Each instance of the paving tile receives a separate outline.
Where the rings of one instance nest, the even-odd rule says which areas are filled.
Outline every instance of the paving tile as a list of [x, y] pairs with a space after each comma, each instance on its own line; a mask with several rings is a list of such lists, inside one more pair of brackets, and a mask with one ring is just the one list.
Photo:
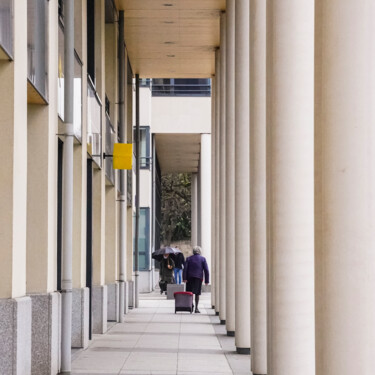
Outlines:
[[100, 352], [88, 349], [81, 354], [77, 359], [73, 361], [72, 366], [72, 371], [84, 370], [88, 371], [89, 370], [102, 371], [110, 372], [115, 371], [119, 372], [120, 371], [129, 355], [129, 353], [123, 352], [110, 351], [106, 352]]
[[131, 371], [129, 370], [147, 371], [151, 372], [152, 371], [176, 372], [177, 366], [177, 353], [160, 353], [156, 352], [152, 353], [136, 353], [132, 352], [129, 356], [124, 365], [122, 371], [124, 370]]
[[207, 354], [205, 353], [201, 354], [179, 353], [178, 356], [178, 371], [193, 372], [209, 373], [214, 373], [216, 374], [220, 372], [227, 373], [231, 374], [232, 372], [227, 360], [224, 354]]
[[226, 357], [229, 364], [231, 368], [234, 373], [244, 373], [251, 374], [250, 367], [251, 369], [251, 364], [250, 355], [230, 354], [226, 354]]
[[116, 374], [141, 375], [201, 375], [205, 374], [226, 375], [230, 374], [241, 375], [250, 375], [250, 356], [237, 355], [233, 337], [227, 337], [225, 327], [220, 325], [220, 321], [211, 308], [209, 294], [202, 294], [199, 307], [202, 314], [174, 313], [174, 301], [168, 300], [163, 296], [152, 293], [148, 295], [141, 295], [139, 308], [131, 310], [125, 317], [125, 323], [113, 325], [105, 335], [94, 335], [88, 350], [74, 351], [73, 375], [112, 375]]

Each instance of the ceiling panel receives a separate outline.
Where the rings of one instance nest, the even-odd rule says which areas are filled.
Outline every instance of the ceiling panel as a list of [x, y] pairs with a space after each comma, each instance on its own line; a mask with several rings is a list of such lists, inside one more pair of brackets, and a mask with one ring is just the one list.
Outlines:
[[139, 73], [141, 78], [210, 78], [214, 73], [215, 66], [214, 61], [215, 49], [220, 45], [220, 35], [219, 28], [221, 11], [225, 10], [225, 0], [117, 0], [117, 6], [125, 11], [125, 41], [134, 73]]
[[200, 155], [200, 146], [201, 134], [155, 134], [156, 150], [162, 174], [171, 173], [188, 173], [197, 172], [198, 170]]

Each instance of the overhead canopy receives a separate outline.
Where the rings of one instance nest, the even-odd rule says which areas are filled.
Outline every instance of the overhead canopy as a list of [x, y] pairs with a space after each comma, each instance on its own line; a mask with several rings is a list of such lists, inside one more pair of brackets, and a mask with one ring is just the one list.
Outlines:
[[119, 8], [125, 11], [125, 40], [134, 74], [138, 73], [141, 78], [210, 78], [215, 72], [214, 51], [220, 43], [220, 12], [225, 9], [225, 0], [117, 0]]
[[200, 134], [155, 134], [156, 150], [162, 174], [173, 173], [197, 173], [199, 165], [201, 136]]

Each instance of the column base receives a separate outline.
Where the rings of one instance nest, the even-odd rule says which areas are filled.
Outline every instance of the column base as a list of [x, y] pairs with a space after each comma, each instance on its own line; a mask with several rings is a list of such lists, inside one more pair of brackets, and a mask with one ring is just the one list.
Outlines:
[[53, 374], [58, 373], [60, 365], [59, 363], [60, 343], [61, 321], [61, 295], [57, 292], [52, 293], [30, 295], [32, 303], [32, 325], [31, 348], [31, 374]]
[[235, 335], [235, 331], [227, 331], [227, 336], [232, 337], [236, 336]]
[[89, 313], [90, 293], [89, 288], [85, 287], [86, 288], [77, 288], [73, 289], [72, 296], [72, 348], [87, 348], [89, 343]]
[[215, 316], [219, 316], [219, 311], [216, 311], [215, 314]]
[[107, 320], [113, 322], [119, 322], [119, 283], [116, 283], [112, 284], [108, 284], [107, 287], [107, 294], [108, 292], [107, 301]]
[[1, 340], [0, 351], [0, 374], [22, 375], [31, 373], [31, 345], [32, 323], [32, 302], [30, 297], [23, 297], [12, 299], [0, 299], [0, 336]]
[[107, 284], [102, 286], [93, 286], [92, 289], [92, 332], [95, 334], [104, 334], [107, 330]]
[[237, 346], [236, 350], [238, 354], [245, 355], [250, 355], [250, 348], [238, 348]]
[[220, 324], [223, 325], [227, 324], [226, 323], [226, 320], [220, 320]]

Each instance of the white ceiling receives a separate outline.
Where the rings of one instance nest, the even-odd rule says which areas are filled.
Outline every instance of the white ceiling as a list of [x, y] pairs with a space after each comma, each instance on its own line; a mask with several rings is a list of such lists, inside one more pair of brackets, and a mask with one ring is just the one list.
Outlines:
[[214, 57], [214, 52], [220, 43], [219, 23], [221, 11], [225, 9], [225, 0], [117, 0], [117, 6], [125, 11], [125, 40], [134, 74], [139, 73], [141, 78], [210, 78], [214, 73], [215, 68]]
[[171, 173], [194, 173], [198, 172], [200, 153], [200, 146], [201, 134], [155, 134], [156, 150], [162, 174]]

